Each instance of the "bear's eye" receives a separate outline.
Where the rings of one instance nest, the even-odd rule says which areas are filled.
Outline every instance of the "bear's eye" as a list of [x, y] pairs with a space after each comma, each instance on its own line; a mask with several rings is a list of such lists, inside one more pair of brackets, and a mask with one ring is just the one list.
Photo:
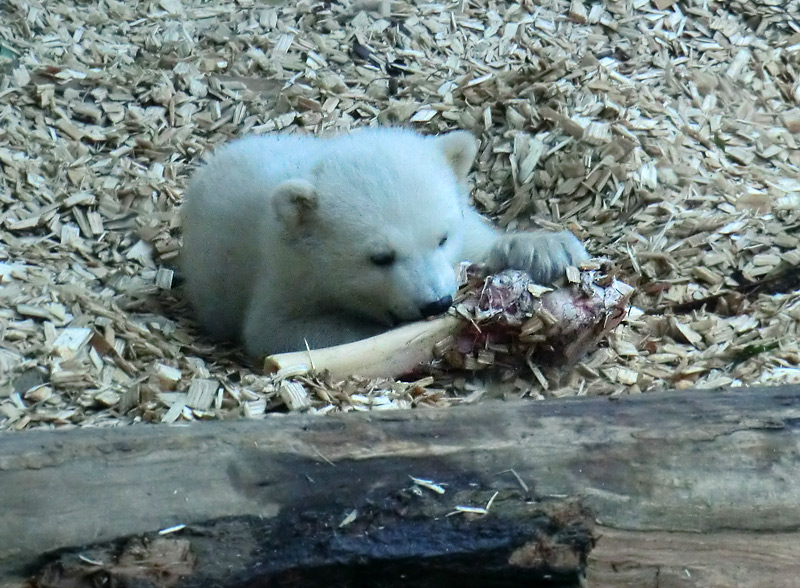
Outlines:
[[396, 253], [393, 251], [384, 252], [378, 253], [371, 255], [370, 259], [373, 264], [380, 267], [387, 267], [391, 265], [395, 262], [396, 258]]
[[448, 235], [446, 234], [443, 236], [442, 236], [438, 244], [439, 247], [443, 247], [446, 243], [448, 239]]

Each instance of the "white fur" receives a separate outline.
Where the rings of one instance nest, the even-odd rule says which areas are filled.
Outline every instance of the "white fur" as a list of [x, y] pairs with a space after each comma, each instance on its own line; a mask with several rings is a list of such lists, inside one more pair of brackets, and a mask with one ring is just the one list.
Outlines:
[[[181, 258], [188, 296], [205, 328], [216, 337], [242, 340], [248, 352], [255, 355], [305, 348], [342, 343], [383, 332], [397, 322], [421, 318], [424, 307], [456, 293], [455, 267], [461, 260], [486, 261], [495, 269], [510, 267], [527, 270], [543, 281], [551, 280], [568, 265], [586, 258], [586, 251], [571, 233], [532, 232], [500, 235], [470, 207], [463, 183], [478, 149], [471, 134], [461, 131], [427, 138], [406, 129], [367, 129], [330, 138], [282, 135], [251, 137], [232, 142], [213, 155], [191, 180], [183, 209], [183, 247]], [[389, 256], [393, 251], [396, 262], [379, 267], [371, 260]]]

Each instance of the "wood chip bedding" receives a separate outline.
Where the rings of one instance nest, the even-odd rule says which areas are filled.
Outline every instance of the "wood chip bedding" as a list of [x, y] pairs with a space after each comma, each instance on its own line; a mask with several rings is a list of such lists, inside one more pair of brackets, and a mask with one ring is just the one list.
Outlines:
[[[320, 412], [400, 408], [476, 401], [487, 393], [535, 398], [581, 394], [635, 394], [659, 389], [800, 382], [800, 3], [793, 1], [632, 0], [584, 2], [579, 0], [419, 2], [381, 0], [277, 3], [248, 0], [47, 1], [7, 0], [0, 5], [0, 429], [11, 430], [254, 417], [287, 407]], [[177, 211], [187, 176], [208, 149], [236, 136], [274, 131], [321, 132], [374, 124], [407, 124], [429, 133], [464, 127], [481, 138], [482, 147], [473, 176], [473, 197], [483, 211], [505, 227], [567, 227], [586, 240], [592, 253], [614, 259], [625, 282], [637, 287], [628, 316], [603, 346], [568, 372], [548, 379], [540, 372], [487, 382], [451, 372], [410, 382], [352, 379], [342, 383], [300, 376], [284, 380], [258, 374], [235, 350], [216, 345], [199, 335], [181, 300], [174, 264], [181, 240]]]

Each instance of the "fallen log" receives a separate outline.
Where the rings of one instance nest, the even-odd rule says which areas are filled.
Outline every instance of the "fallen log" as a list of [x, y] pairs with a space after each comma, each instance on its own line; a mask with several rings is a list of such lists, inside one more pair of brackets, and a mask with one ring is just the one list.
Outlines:
[[[298, 524], [319, 511], [327, 529], [342, 523], [354, 509], [362, 514], [385, 504], [413, 487], [436, 500], [436, 508], [417, 510], [411, 520], [427, 519], [429, 538], [442, 531], [431, 522], [473, 497], [468, 506], [484, 508], [496, 491], [499, 509], [456, 514], [510, 529], [502, 553], [506, 561], [537, 532], [529, 521], [545, 521], [541, 510], [524, 511], [521, 504], [534, 500], [541, 509], [555, 496], [576, 496], [582, 503], [565, 525], [580, 525], [584, 506], [598, 519], [595, 530], [582, 526], [582, 541], [597, 537], [597, 546], [589, 555], [588, 586], [654, 586], [656, 576], [660, 586], [794, 586], [800, 570], [795, 556], [800, 550], [800, 386], [668, 393], [619, 398], [589, 398], [539, 402], [482, 402], [479, 406], [325, 416], [271, 416], [259, 421], [196, 424], [188, 427], [138, 426], [128, 428], [18, 433], [3, 436], [0, 460], [0, 576], [7, 582], [43, 568], [57, 550], [113, 542], [178, 525], [189, 526], [170, 538], [188, 541], [194, 554], [225, 552], [225, 533], [204, 535], [212, 538], [202, 549], [203, 528], [220, 529], [224, 521], [274, 521], [295, 512], [293, 531], [312, 541], [320, 528]], [[552, 540], [548, 545], [571, 545], [565, 587], [580, 570], [581, 547]], [[413, 576], [419, 551], [395, 552]], [[261, 571], [275, 553], [253, 550], [255, 559], [261, 558]], [[175, 586], [192, 586], [192, 569]], [[328, 534], [329, 547], [348, 534]], [[256, 529], [258, 537], [276, 531], [270, 526]], [[74, 552], [92, 561], [90, 547]], [[342, 572], [331, 558], [327, 573]], [[232, 564], [229, 558], [220, 556], [220, 566]], [[439, 546], [443, 553], [451, 542], [445, 539]], [[411, 480], [429, 479], [429, 487]], [[408, 524], [401, 512], [396, 524]]]

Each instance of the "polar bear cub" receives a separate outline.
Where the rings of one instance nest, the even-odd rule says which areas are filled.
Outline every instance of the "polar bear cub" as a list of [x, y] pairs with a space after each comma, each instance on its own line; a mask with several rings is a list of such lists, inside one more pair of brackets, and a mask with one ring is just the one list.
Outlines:
[[326, 138], [277, 134], [239, 139], [218, 150], [190, 181], [183, 207], [183, 248], [180, 256], [187, 294], [204, 328], [216, 337], [240, 340], [252, 356], [273, 353], [338, 344], [377, 334], [403, 322], [440, 314], [450, 306], [457, 289], [455, 268], [462, 261], [487, 262], [492, 270], [511, 268], [526, 270], [544, 284], [588, 257], [584, 247], [570, 232], [535, 231], [503, 234], [489, 225], [469, 203], [464, 184], [477, 152], [477, 140], [465, 130], [430, 137], [400, 128], [371, 128]]

